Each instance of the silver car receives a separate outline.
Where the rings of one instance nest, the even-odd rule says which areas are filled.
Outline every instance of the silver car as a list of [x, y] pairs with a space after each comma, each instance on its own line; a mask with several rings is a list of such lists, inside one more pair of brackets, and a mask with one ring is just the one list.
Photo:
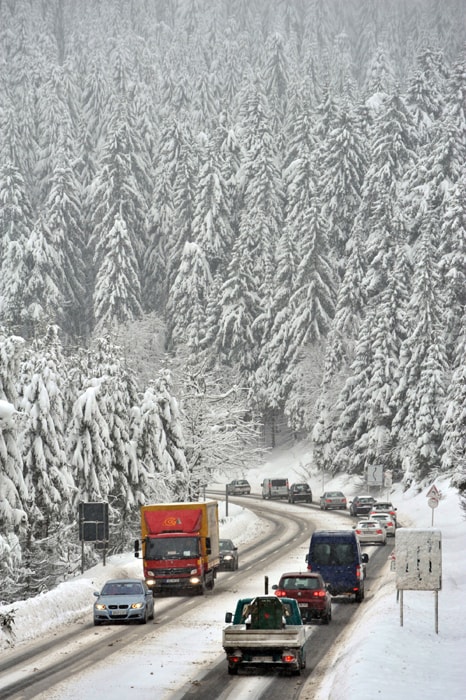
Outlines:
[[346, 510], [347, 506], [347, 499], [341, 491], [325, 491], [320, 497], [320, 509], [324, 510], [331, 509], [341, 509]]
[[100, 593], [94, 592], [97, 599], [94, 605], [94, 625], [99, 625], [106, 622], [123, 621], [136, 621], [144, 625], [150, 619], [154, 619], [154, 603], [153, 594], [143, 579], [113, 579], [106, 582]]
[[366, 519], [358, 522], [354, 527], [355, 532], [358, 539], [361, 544], [377, 544], [386, 545], [387, 531], [384, 525], [375, 520]]

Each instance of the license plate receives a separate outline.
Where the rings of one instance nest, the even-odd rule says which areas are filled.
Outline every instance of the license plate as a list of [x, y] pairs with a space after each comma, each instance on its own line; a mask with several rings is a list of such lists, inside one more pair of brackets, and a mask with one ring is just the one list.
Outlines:
[[166, 579], [166, 583], [179, 583], [180, 581], [180, 579]]
[[308, 605], [306, 604], [299, 604], [298, 608], [299, 607], [301, 609], [307, 609], [308, 607]]
[[124, 610], [116, 610], [112, 611], [112, 616], [126, 616], [127, 612]]

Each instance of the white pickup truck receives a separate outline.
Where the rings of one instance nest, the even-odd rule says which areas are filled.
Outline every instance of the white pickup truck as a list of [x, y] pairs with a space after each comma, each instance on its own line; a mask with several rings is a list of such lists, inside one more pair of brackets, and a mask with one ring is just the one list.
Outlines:
[[308, 637], [308, 628], [303, 624], [296, 600], [288, 598], [278, 598], [274, 596], [258, 596], [254, 598], [246, 598], [238, 600], [235, 613], [226, 613], [225, 622], [230, 624], [223, 631], [223, 647], [226, 654], [229, 674], [237, 674], [240, 667], [269, 667], [280, 668], [299, 675], [306, 664], [306, 659], [304, 647]]

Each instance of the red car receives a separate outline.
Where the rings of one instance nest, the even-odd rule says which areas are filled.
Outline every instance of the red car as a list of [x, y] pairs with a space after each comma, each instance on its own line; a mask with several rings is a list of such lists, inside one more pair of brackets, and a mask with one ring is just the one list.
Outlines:
[[314, 618], [320, 619], [324, 624], [328, 624], [332, 618], [331, 601], [331, 596], [321, 575], [316, 572], [290, 572], [282, 574], [279, 584], [272, 587], [277, 597], [289, 597], [297, 600], [303, 622], [309, 622]]

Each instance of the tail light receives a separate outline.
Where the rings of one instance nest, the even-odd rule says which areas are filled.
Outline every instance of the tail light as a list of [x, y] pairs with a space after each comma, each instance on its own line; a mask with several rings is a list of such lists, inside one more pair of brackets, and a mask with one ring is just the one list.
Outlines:
[[356, 577], [357, 579], [361, 579], [361, 567], [358, 563], [356, 566]]
[[296, 660], [296, 656], [293, 654], [287, 653], [289, 654], [283, 654], [282, 657], [282, 662], [285, 663], [294, 663]]
[[312, 596], [315, 597], [325, 597], [326, 593], [326, 591], [322, 589], [315, 591], [313, 591]]
[[279, 589], [278, 588], [275, 592], [275, 595], [278, 597], [287, 597], [286, 591]]
[[383, 531], [381, 529], [377, 529], [379, 530], [376, 530], [376, 534], [383, 534]]
[[356, 534], [360, 535], [362, 531], [360, 530], [356, 530], [356, 532], [355, 530]]

